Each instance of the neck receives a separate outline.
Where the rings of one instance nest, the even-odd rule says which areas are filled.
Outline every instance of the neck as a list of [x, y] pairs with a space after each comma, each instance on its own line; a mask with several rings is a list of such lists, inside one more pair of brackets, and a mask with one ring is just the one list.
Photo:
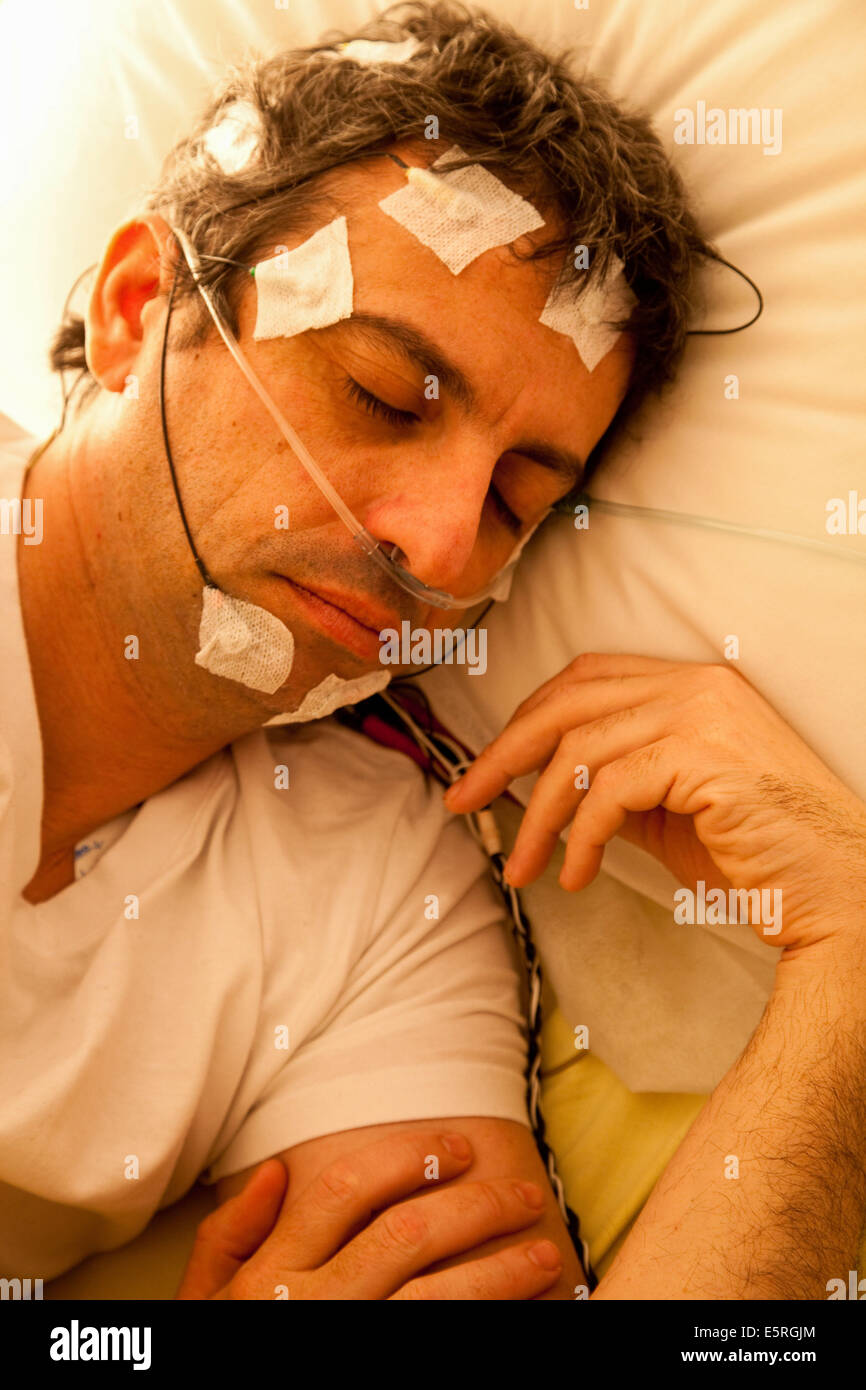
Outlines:
[[[76, 511], [76, 496], [87, 495], [94, 502], [94, 489], [76, 488], [68, 448], [60, 449], [60, 440], [34, 460], [24, 480], [23, 497], [41, 497], [46, 521], [42, 544], [17, 547], [21, 608], [43, 744], [42, 868], [69, 856], [76, 842], [97, 827], [169, 785], [232, 740], [261, 725], [268, 716], [242, 690], [221, 690], [215, 699], [212, 679], [189, 659], [195, 619], [186, 624], [147, 589], [152, 580], [145, 562], [133, 572], [123, 572], [103, 545], [122, 499], [112, 493], [105, 506], [90, 505], [86, 517]], [[115, 553], [136, 553], [135, 536], [115, 538]], [[192, 616], [199, 605], [200, 583], [191, 576], [188, 608]], [[150, 557], [150, 566], [158, 566], [159, 557]]]

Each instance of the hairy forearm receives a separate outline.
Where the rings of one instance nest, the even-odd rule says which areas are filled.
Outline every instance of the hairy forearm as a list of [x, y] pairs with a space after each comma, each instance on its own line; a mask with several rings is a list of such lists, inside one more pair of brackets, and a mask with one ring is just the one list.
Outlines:
[[850, 935], [826, 940], [780, 960], [773, 994], [746, 1051], [718, 1085], [662, 1176], [594, 1297], [621, 1299], [826, 1299], [827, 1282], [854, 1270], [866, 1213], [866, 939], [866, 924], [852, 924]]

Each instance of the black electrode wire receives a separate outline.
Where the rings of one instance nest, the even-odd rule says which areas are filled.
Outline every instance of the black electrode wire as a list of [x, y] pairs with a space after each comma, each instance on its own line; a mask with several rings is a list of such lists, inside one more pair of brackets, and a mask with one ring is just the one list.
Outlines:
[[[488, 856], [494, 883], [503, 898], [523, 964], [527, 988], [525, 1077], [527, 1114], [537, 1148], [572, 1244], [585, 1272], [590, 1294], [599, 1284], [591, 1263], [589, 1246], [581, 1231], [580, 1219], [568, 1201], [557, 1169], [556, 1156], [548, 1140], [542, 1107], [541, 1086], [543, 973], [530, 924], [516, 889], [505, 882], [504, 873], [506, 859], [491, 808], [465, 815], [468, 828]], [[398, 727], [390, 715], [395, 716], [424, 756], [427, 771], [445, 786], [458, 782], [474, 758], [460, 741], [433, 728], [433, 716], [429, 702], [422, 690], [404, 682], [338, 714], [338, 720], [362, 732], [365, 713], [374, 713], [392, 728]], [[427, 719], [427, 728], [405, 705], [409, 695], [420, 697]]]
[[168, 331], [179, 266], [179, 260], [175, 265], [174, 275], [167, 305], [165, 328], [160, 362], [159, 385], [159, 402], [163, 439], [171, 477], [179, 512], [193, 558], [206, 587], [214, 589], [220, 588], [210, 575], [196, 549], [183, 506], [168, 438], [165, 408], [164, 391], [165, 366], [167, 351]]
[[[742, 331], [754, 324], [763, 313], [764, 305], [763, 297], [757, 285], [748, 275], [712, 249], [706, 250], [701, 248], [697, 255], [706, 260], [712, 260], [730, 269], [750, 285], [758, 298], [758, 309], [751, 319], [742, 324], [727, 328], [687, 330], [687, 336], [713, 336], [726, 335]], [[221, 212], [230, 212], [261, 203], [278, 194], [301, 187], [319, 174], [310, 174], [301, 179], [293, 179], [277, 185], [266, 192], [221, 208]], [[390, 159], [404, 171], [416, 166], [411, 166], [388, 150], [370, 151], [327, 167], [320, 174], [330, 172], [351, 163], [363, 161], [373, 157], [378, 153]]]
[[[414, 679], [433, 670], [439, 669], [444, 664], [451, 664], [453, 663], [433, 663], [418, 670], [411, 672], [411, 679]], [[496, 600], [492, 599], [486, 605], [481, 613], [469, 627], [466, 631], [474, 630], [490, 610]]]
[[[172, 483], [180, 515], [192, 556], [206, 587], [216, 589], [220, 588], [210, 575], [196, 548], [183, 506], [168, 436], [165, 407], [164, 379], [169, 323], [176, 288], [179, 262], [175, 264], [173, 280], [168, 300], [164, 335], [160, 362], [159, 399], [162, 433]], [[703, 254], [732, 270], [752, 287], [758, 299], [758, 309], [751, 319], [742, 325], [721, 329], [688, 330], [687, 336], [718, 336], [742, 331], [756, 322], [763, 312], [764, 302], [759, 288], [747, 274], [715, 252]], [[67, 393], [64, 368], [60, 369], [61, 390], [63, 403], [61, 420], [57, 433], [61, 432], [65, 425], [69, 404], [76, 389], [89, 373], [86, 365], [79, 373], [71, 389]], [[68, 293], [63, 308], [63, 317], [65, 321], [71, 298], [84, 278], [97, 266], [95, 262], [79, 275]], [[230, 258], [206, 254], [199, 259], [224, 262], [243, 268], [253, 275], [256, 269]], [[492, 607], [492, 601], [471, 626], [475, 627]], [[420, 676], [437, 667], [433, 664], [415, 672]], [[403, 168], [409, 167], [395, 155], [387, 156]]]
[[[492, 875], [508, 909], [516, 942], [520, 950], [526, 976], [528, 995], [526, 1082], [528, 1113], [537, 1148], [574, 1247], [582, 1262], [590, 1293], [597, 1287], [597, 1278], [590, 1262], [588, 1245], [581, 1232], [579, 1218], [568, 1202], [557, 1170], [555, 1154], [546, 1137], [546, 1127], [541, 1105], [541, 1035], [543, 1022], [541, 999], [543, 981], [540, 961], [532, 936], [530, 923], [523, 910], [516, 890], [504, 881], [505, 855], [498, 851], [490, 854]], [[159, 398], [163, 437], [178, 506], [192, 554], [206, 585], [216, 588], [195, 548], [183, 508], [168, 440], [164, 402], [164, 376], [169, 321], [177, 279], [177, 264], [168, 301], [160, 365]], [[467, 764], [452, 740], [425, 730], [428, 763], [434, 775], [446, 783], [456, 780]], [[413, 725], [411, 717], [399, 704], [386, 698], [384, 702], [399, 714], [404, 724]], [[471, 627], [480, 622], [492, 606], [491, 599]], [[414, 724], [413, 737], [419, 742], [419, 728]], [[436, 667], [430, 666], [412, 675], [419, 675]], [[430, 705], [423, 694], [422, 699], [429, 713]]]
[[[241, 262], [226, 257], [206, 255], [200, 255], [198, 260], [205, 260], [218, 261], [234, 265], [240, 268], [247, 269], [253, 275], [255, 267], [250, 267]], [[495, 600], [491, 599], [486, 605], [480, 614], [467, 630], [472, 630], [486, 616]], [[419, 676], [437, 668], [440, 663], [433, 663], [412, 673], [413, 677]], [[165, 431], [164, 416], [163, 411], [163, 429], [169, 461], [172, 468], [172, 477], [174, 482], [174, 471]], [[175, 481], [175, 491], [178, 496], [178, 503], [181, 508], [181, 516], [183, 512]], [[187, 533], [192, 546], [192, 541], [187, 527]], [[169, 312], [171, 305], [171, 297], [169, 303]], [[160, 400], [162, 403], [162, 393], [160, 393]], [[163, 355], [165, 350], [165, 342], [164, 340]], [[185, 516], [183, 522], [186, 526]], [[173, 295], [174, 289], [173, 283], [172, 290]], [[193, 546], [194, 556], [195, 551]]]
[[[700, 255], [705, 259], [712, 260], [730, 269], [747, 283], [754, 291], [758, 301], [758, 308], [753, 317], [743, 324], [728, 328], [688, 330], [686, 336], [713, 336], [726, 335], [742, 331], [756, 322], [763, 312], [764, 301], [759, 287], [745, 272], [714, 251], [701, 251]], [[229, 212], [260, 203], [278, 194], [301, 186], [318, 175], [310, 175], [303, 179], [276, 185], [263, 194], [223, 207], [222, 212]], [[68, 403], [80, 382], [89, 374], [86, 365], [80, 372], [68, 394], [65, 387], [65, 368], [60, 368], [61, 389], [63, 401], [62, 417], [58, 432], [64, 428]], [[64, 321], [73, 294], [87, 274], [94, 269], [98, 263], [94, 263], [79, 275], [68, 293], [63, 310]], [[254, 268], [230, 258], [212, 255], [199, 258], [220, 261], [242, 267], [254, 275]], [[388, 150], [380, 152], [406, 171], [410, 166]], [[339, 163], [328, 167], [327, 172], [343, 166]], [[203, 568], [197, 555], [196, 562], [201, 572]], [[356, 159], [364, 159], [370, 156], [366, 153]], [[351, 163], [357, 161], [349, 160], [342, 163]]]
[[[758, 308], [752, 318], [745, 323], [734, 327], [718, 329], [689, 330], [686, 336], [710, 336], [730, 334], [742, 331], [756, 322], [763, 312], [764, 302], [760, 290], [753, 280], [744, 272], [713, 250], [700, 252], [704, 259], [714, 260], [732, 270], [751, 286], [757, 296]], [[385, 152], [389, 158], [403, 170], [408, 171], [411, 166], [397, 156], [390, 152]]]
[[718, 254], [712, 251], [702, 253], [706, 259], [711, 259], [727, 267], [749, 284], [756, 294], [758, 301], [758, 309], [751, 319], [745, 323], [731, 328], [713, 329], [689, 330], [686, 336], [707, 336], [724, 335], [742, 331], [754, 324], [761, 315], [764, 308], [764, 301], [758, 286], [747, 274]]

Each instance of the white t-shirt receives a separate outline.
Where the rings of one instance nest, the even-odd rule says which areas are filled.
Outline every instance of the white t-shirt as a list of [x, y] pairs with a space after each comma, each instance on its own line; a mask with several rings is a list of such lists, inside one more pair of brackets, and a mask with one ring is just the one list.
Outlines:
[[[89, 1255], [134, 1239], [158, 1209], [178, 1200], [202, 1174], [209, 1183], [315, 1136], [378, 1123], [474, 1114], [525, 1122], [523, 1033], [518, 984], [500, 905], [480, 851], [412, 761], [332, 722], [256, 731], [236, 742], [81, 844], [77, 880], [43, 904], [30, 905], [20, 895], [38, 865], [42, 795], [42, 750], [17, 586], [17, 535], [0, 539], [0, 1275], [50, 1279]], [[0, 416], [0, 499], [19, 499], [24, 466], [38, 443]], [[289, 769], [288, 789], [276, 789], [280, 764]]]

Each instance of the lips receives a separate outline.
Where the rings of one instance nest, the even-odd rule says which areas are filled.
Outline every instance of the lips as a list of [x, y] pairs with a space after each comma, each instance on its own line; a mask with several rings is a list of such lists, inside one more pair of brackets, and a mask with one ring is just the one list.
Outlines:
[[329, 589], [313, 589], [281, 574], [282, 582], [288, 585], [294, 595], [295, 601], [304, 611], [305, 618], [315, 628], [366, 664], [378, 664], [382, 647], [378, 632], [386, 626], [399, 627], [400, 619], [384, 608], [358, 597]]
[[356, 595], [349, 595], [320, 587], [314, 588], [302, 585], [297, 580], [289, 580], [298, 588], [340, 610], [360, 625], [377, 635], [385, 628], [394, 628], [399, 629], [401, 620], [397, 614], [387, 609], [361, 599]]

